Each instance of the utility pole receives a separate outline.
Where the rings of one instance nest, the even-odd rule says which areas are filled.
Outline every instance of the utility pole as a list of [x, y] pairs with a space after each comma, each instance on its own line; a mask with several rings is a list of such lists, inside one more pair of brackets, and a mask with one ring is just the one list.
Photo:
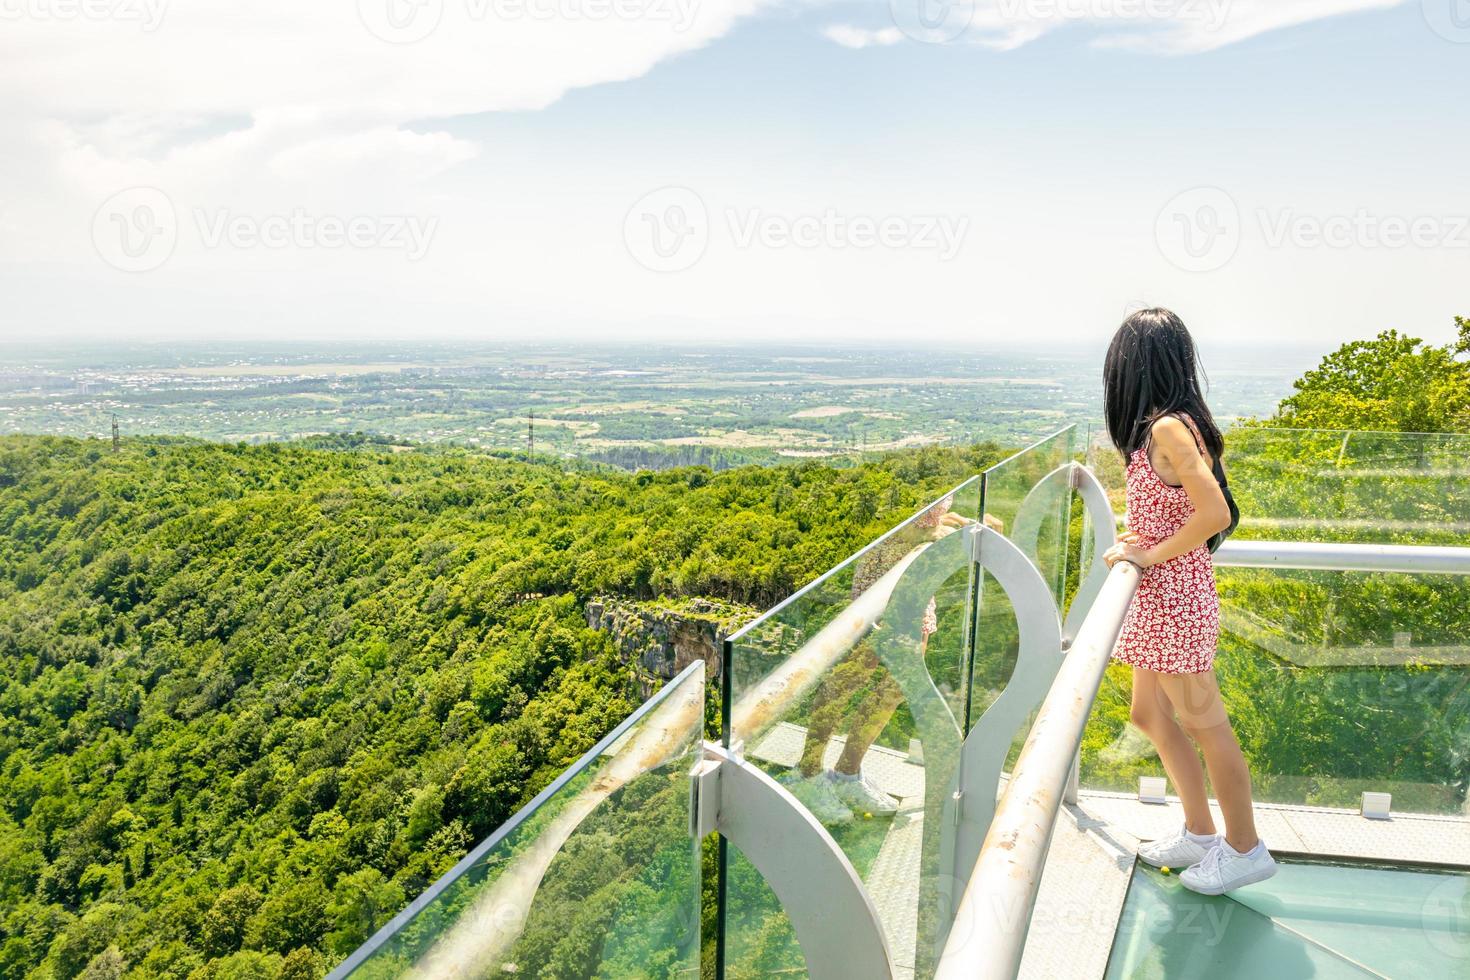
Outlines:
[[534, 457], [534, 412], [530, 412], [528, 419], [528, 432], [527, 437], [528, 453], [527, 458], [530, 462]]
[[120, 440], [119, 425], [116, 414], [113, 414], [111, 423], [112, 443], [112, 449], [113, 453], [117, 453], [120, 448]]

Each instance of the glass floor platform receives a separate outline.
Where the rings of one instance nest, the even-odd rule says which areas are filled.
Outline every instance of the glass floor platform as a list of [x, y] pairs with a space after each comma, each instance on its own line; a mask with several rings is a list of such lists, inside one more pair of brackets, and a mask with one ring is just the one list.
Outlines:
[[1298, 978], [1470, 978], [1470, 873], [1445, 870], [1388, 868], [1380, 865], [1287, 859], [1274, 878], [1221, 897], [1200, 896], [1186, 889], [1177, 878], [1138, 864], [1129, 887], [1106, 974], [1108, 978], [1247, 978], [1251, 980], [1294, 980]]

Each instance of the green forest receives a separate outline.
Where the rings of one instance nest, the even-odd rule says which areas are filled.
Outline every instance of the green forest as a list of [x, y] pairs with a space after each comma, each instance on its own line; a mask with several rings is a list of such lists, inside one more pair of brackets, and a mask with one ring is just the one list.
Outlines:
[[370, 441], [339, 440], [334, 450], [148, 439], [108, 443], [44, 437], [0, 439], [0, 975], [11, 977], [315, 977], [343, 957], [631, 711], [639, 699], [606, 634], [586, 629], [582, 604], [593, 595], [704, 595], [764, 606], [790, 592], [998, 455], [997, 447], [904, 452], [841, 471], [812, 464], [715, 472], [700, 468], [628, 475], [570, 471], [445, 449], [394, 453]]
[[[232, 979], [319, 978], [637, 707], [638, 680], [607, 634], [587, 628], [584, 605], [599, 595], [641, 600], [709, 597], [763, 608], [780, 600], [927, 503], [1006, 455], [999, 445], [900, 451], [841, 468], [815, 463], [614, 473], [588, 462], [569, 469], [450, 447], [403, 447], [373, 437], [333, 436], [308, 444], [224, 445], [165, 437], [100, 441], [13, 435], [0, 443], [0, 977]], [[1326, 491], [1270, 476], [1351, 459], [1343, 435], [1270, 436], [1277, 428], [1470, 432], [1470, 320], [1459, 320], [1460, 342], [1439, 348], [1391, 332], [1331, 353], [1271, 418], [1236, 429], [1230, 445], [1260, 445], [1242, 469], [1244, 510], [1309, 521]], [[1342, 644], [1376, 643], [1385, 606], [1416, 607], [1418, 641], [1463, 642], [1463, 590], [1375, 577], [1344, 598], [1340, 585], [1243, 577], [1221, 580], [1228, 603], [1296, 612], [1284, 637]], [[1372, 664], [1302, 689], [1281, 686], [1279, 663], [1227, 653], [1221, 668], [1248, 743], [1268, 753], [1273, 711], [1294, 713], [1319, 740], [1293, 743], [1306, 767], [1355, 733], [1332, 710], [1381, 680]], [[1458, 711], [1427, 741], [1420, 730], [1390, 733], [1361, 764], [1406, 767], [1436, 806], [1470, 767], [1440, 751], [1463, 736], [1464, 675], [1410, 666], [1400, 699]], [[1408, 476], [1385, 501], [1333, 478], [1339, 517], [1426, 525], [1467, 504], [1460, 490]], [[1129, 780], [1146, 760], [1117, 757], [1127, 700], [1111, 673], [1085, 747], [1085, 768], [1105, 780]], [[1240, 533], [1268, 537], [1280, 530], [1246, 524]], [[1431, 439], [1415, 450], [1422, 462], [1437, 452]], [[1446, 527], [1422, 540], [1460, 540]], [[1310, 522], [1289, 533], [1317, 537]]]

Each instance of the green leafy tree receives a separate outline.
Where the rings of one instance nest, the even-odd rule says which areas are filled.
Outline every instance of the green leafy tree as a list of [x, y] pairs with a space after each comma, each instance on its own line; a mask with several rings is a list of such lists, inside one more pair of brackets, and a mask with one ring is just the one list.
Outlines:
[[1414, 432], [1470, 431], [1470, 362], [1464, 358], [1470, 351], [1470, 318], [1456, 317], [1458, 341], [1439, 347], [1389, 329], [1373, 340], [1349, 342], [1325, 357], [1319, 365], [1293, 384], [1297, 393], [1281, 402], [1277, 415], [1267, 423], [1296, 428], [1351, 429]]
[[223, 956], [238, 950], [243, 943], [249, 921], [261, 907], [263, 897], [257, 889], [247, 883], [226, 890], [220, 894], [204, 917], [200, 937], [201, 948], [210, 956]]

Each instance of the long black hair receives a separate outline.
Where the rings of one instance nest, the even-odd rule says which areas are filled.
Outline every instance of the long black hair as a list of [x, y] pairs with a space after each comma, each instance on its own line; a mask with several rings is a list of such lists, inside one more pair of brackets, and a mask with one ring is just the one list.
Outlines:
[[1154, 308], [1136, 311], [1123, 322], [1109, 346], [1104, 365], [1104, 409], [1110, 437], [1125, 459], [1147, 442], [1152, 423], [1166, 415], [1185, 413], [1194, 420], [1211, 457], [1218, 460], [1223, 454], [1223, 438], [1204, 399], [1202, 377], [1197, 348], [1183, 321], [1170, 310]]

